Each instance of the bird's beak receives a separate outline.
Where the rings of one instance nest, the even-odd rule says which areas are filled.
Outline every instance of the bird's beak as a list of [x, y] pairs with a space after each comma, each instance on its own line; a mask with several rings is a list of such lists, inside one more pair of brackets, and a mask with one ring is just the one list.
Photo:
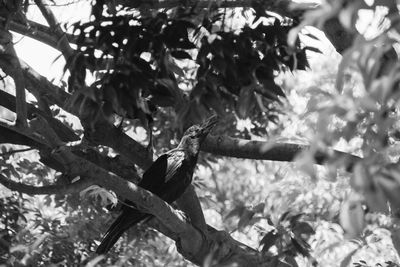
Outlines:
[[216, 124], [218, 121], [218, 117], [217, 115], [213, 115], [204, 122], [201, 126], [202, 130], [202, 134], [208, 134]]

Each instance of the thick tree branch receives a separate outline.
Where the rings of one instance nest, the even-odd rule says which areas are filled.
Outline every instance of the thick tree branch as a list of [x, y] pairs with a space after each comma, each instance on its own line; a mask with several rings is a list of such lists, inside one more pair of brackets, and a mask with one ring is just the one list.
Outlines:
[[[225, 136], [208, 136], [208, 137], [202, 146], [202, 150], [217, 155], [232, 157], [252, 159], [262, 160], [285, 161], [293, 161], [298, 154], [303, 151], [309, 149], [309, 146], [305, 145], [292, 144], [288, 143], [277, 143], [272, 146], [269, 142], [249, 140], [237, 139]], [[332, 157], [344, 157], [348, 159], [345, 168], [349, 170], [353, 167], [354, 163], [360, 159], [359, 157], [343, 152], [333, 150], [331, 154], [326, 152], [318, 151], [314, 156], [317, 164], [323, 164]]]
[[27, 90], [29, 91], [38, 99], [42, 98], [46, 100], [50, 103], [55, 104], [63, 108], [65, 105], [70, 95], [61, 88], [53, 84], [44, 77], [37, 72], [32, 68], [25, 62], [23, 60], [19, 59], [23, 72], [25, 78], [27, 82]]
[[59, 185], [37, 186], [29, 185], [13, 181], [4, 176], [5, 175], [0, 174], [0, 183], [9, 189], [21, 193], [29, 194], [30, 195], [59, 194], [61, 195], [70, 194], [82, 191], [84, 189], [93, 184], [93, 181], [86, 179], [82, 179], [74, 183], [63, 185]]
[[[9, 22], [9, 30], [31, 38], [48, 45], [56, 49], [60, 49], [58, 45], [57, 38], [56, 38], [52, 35], [50, 30], [48, 27], [32, 21], [28, 20], [28, 24], [24, 24], [23, 22], [13, 20]], [[6, 18], [0, 16], [0, 21], [5, 23], [6, 19]]]
[[[0, 131], [4, 134], [11, 137], [13, 135], [18, 136], [15, 138], [19, 140], [22, 142], [30, 143], [35, 145], [35, 146], [43, 148], [47, 145], [45, 141], [39, 137], [35, 136], [33, 136], [31, 130], [26, 128], [22, 128], [17, 126], [12, 125], [11, 122], [0, 119]], [[2, 140], [5, 138], [0, 135], [0, 140]], [[4, 143], [10, 143], [12, 142], [7, 142], [7, 140], [6, 139]], [[27, 140], [22, 140], [25, 138]], [[28, 144], [24, 144], [22, 145], [26, 145]]]
[[112, 158], [98, 153], [98, 152], [93, 149], [87, 148], [83, 148], [80, 146], [71, 147], [71, 151], [76, 155], [89, 161], [105, 169], [110, 171], [123, 178], [136, 184], [141, 180], [136, 170], [133, 165], [129, 162], [125, 161], [123, 157], [117, 156]]
[[[25, 20], [26, 22], [16, 19], [18, 18], [13, 18], [9, 23], [9, 27], [10, 31], [29, 37], [52, 47], [57, 50], [61, 52], [63, 51], [63, 46], [61, 46], [66, 44], [64, 43], [60, 43], [59, 38], [55, 35], [53, 30], [49, 27], [45, 25], [26, 19]], [[70, 43], [75, 44], [77, 43], [78, 36], [64, 32], [63, 34]], [[93, 44], [93, 40], [86, 37], [83, 43], [88, 44]], [[4, 22], [8, 19], [0, 15], [0, 22]], [[69, 48], [64, 47], [65, 50]]]
[[4, 72], [12, 77], [14, 81], [16, 92], [16, 124], [21, 127], [26, 128], [27, 126], [27, 109], [26, 105], [25, 84], [24, 78], [22, 74], [21, 67], [19, 63], [18, 58], [16, 54], [13, 46], [12, 35], [7, 29], [0, 27], [0, 66]]
[[144, 146], [134, 140], [123, 132], [118, 128], [106, 121], [98, 121], [94, 126], [94, 128], [86, 132], [88, 138], [97, 144], [107, 146], [112, 148], [119, 152], [120, 154], [133, 163], [137, 164], [139, 167], [145, 170], [151, 165], [152, 159]]
[[5, 127], [5, 125], [0, 125], [0, 144], [8, 143], [10, 144], [23, 145], [36, 148], [44, 146], [44, 145], [36, 140], [33, 140], [25, 135], [12, 130], [8, 127]]
[[[37, 114], [45, 118], [48, 123], [49, 123], [51, 127], [57, 134], [63, 142], [68, 142], [77, 141], [80, 139], [74, 132], [70, 127], [64, 124], [60, 121], [52, 117], [48, 114], [32, 105], [33, 104], [27, 104], [27, 109], [28, 113], [27, 115], [28, 119], [32, 119]], [[10, 110], [11, 111], [16, 112], [15, 100], [14, 96], [0, 89], [0, 105]]]

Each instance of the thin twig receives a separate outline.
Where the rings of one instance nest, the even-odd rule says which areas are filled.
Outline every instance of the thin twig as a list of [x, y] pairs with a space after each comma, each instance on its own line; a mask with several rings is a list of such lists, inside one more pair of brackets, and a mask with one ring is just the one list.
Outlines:
[[[76, 0], [78, 1], [73, 1], [63, 4], [55, 4], [57, 3], [51, 4], [44, 4], [44, 6], [57, 7], [63, 7], [75, 4], [82, 2], [85, 2], [81, 0]], [[28, 5], [33, 6], [37, 4], [29, 3]]]
[[25, 152], [36, 149], [34, 148], [26, 148], [24, 149], [20, 149], [12, 150], [2, 153], [0, 153], [0, 157], [2, 157], [18, 153]]
[[0, 183], [9, 189], [15, 191], [26, 194], [33, 195], [64, 194], [62, 195], [69, 194], [79, 192], [93, 184], [93, 182], [89, 179], [82, 179], [74, 183], [69, 184], [65, 185], [59, 185], [37, 186], [29, 185], [13, 181], [0, 173]]
[[58, 46], [59, 46], [63, 54], [67, 61], [74, 54], [74, 50], [72, 49], [70, 45], [67, 37], [64, 31], [61, 29], [60, 24], [57, 20], [52, 11], [46, 4], [44, 0], [35, 0], [35, 2], [49, 25], [53, 30], [59, 40], [58, 42]]

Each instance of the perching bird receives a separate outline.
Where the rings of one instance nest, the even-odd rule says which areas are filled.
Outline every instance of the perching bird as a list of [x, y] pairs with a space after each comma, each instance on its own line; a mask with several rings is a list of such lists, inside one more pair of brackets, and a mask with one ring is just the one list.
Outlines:
[[[217, 117], [213, 116], [201, 125], [195, 125], [186, 130], [182, 138], [180, 143], [176, 148], [169, 151], [159, 157], [145, 172], [142, 179], [137, 185], [153, 193], [168, 203], [172, 203], [180, 197], [191, 183], [194, 170], [198, 157], [200, 146], [217, 121]], [[106, 232], [99, 246], [96, 251], [99, 254], [105, 254], [115, 244], [121, 235], [131, 227], [153, 215], [142, 212], [132, 207], [133, 203], [131, 203], [122, 207], [122, 212]]]

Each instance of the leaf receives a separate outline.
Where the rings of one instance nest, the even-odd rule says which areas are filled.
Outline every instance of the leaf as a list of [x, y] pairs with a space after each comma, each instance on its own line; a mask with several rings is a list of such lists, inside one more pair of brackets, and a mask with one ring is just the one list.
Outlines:
[[239, 118], [243, 119], [247, 118], [252, 110], [253, 105], [255, 102], [254, 93], [253, 89], [246, 87], [245, 87], [241, 89], [240, 94], [238, 101], [236, 110], [239, 117]]
[[179, 59], [192, 59], [192, 58], [189, 53], [186, 52], [182, 50], [174, 50], [176, 51], [171, 51], [171, 54], [174, 58]]
[[313, 228], [309, 223], [305, 222], [297, 222], [293, 228], [295, 228], [292, 230], [297, 232], [296, 233], [300, 234], [304, 234], [311, 235], [315, 234], [315, 232]]
[[315, 40], [320, 41], [320, 39], [315, 35], [310, 33], [306, 33], [305, 35]]
[[255, 214], [254, 212], [249, 210], [245, 209], [240, 218], [240, 219], [238, 223], [238, 227], [239, 229], [249, 225], [249, 224], [251, 220]]
[[211, 108], [217, 112], [217, 114], [221, 115], [225, 113], [224, 105], [222, 104], [222, 100], [220, 96], [215, 95], [213, 96], [210, 94], [205, 94], [207, 95], [203, 98], [202, 99], [202, 103], [207, 107]]
[[263, 213], [265, 208], [265, 203], [260, 203], [254, 207], [253, 210], [255, 213]]
[[177, 94], [177, 90], [180, 90], [177, 87], [175, 82], [170, 79], [162, 78], [164, 79], [158, 79], [156, 80], [157, 84], [158, 84], [167, 89], [169, 90], [165, 92], [163, 92], [167, 95], [174, 96]]
[[245, 209], [246, 208], [242, 205], [240, 205], [236, 207], [228, 213], [225, 217], [225, 219], [226, 219], [236, 216], [240, 217], [244, 211]]
[[213, 67], [221, 74], [225, 76], [227, 65], [226, 60], [225, 60], [221, 57], [217, 57], [219, 56], [215, 57], [214, 58], [211, 63], [212, 63]]
[[288, 216], [289, 214], [290, 216], [290, 211], [288, 211], [284, 212], [281, 216], [280, 215], [279, 222], [285, 221]]
[[295, 237], [291, 237], [291, 240], [294, 247], [297, 251], [297, 252], [306, 257], [310, 256], [310, 246], [304, 241], [300, 238]]
[[307, 50], [317, 53], [322, 54], [322, 52], [319, 48], [307, 46], [306, 48], [305, 46], [305, 50]]
[[304, 214], [305, 213], [298, 213], [300, 214], [291, 215], [287, 217], [287, 220], [289, 220], [292, 227], [293, 227]]
[[299, 266], [294, 257], [290, 256], [284, 256], [286, 257], [282, 260], [285, 262], [289, 264], [289, 266], [293, 267], [297, 267]]
[[179, 41], [176, 45], [176, 48], [187, 49], [193, 49], [197, 48], [196, 45], [187, 39]]
[[274, 80], [261, 80], [261, 82], [263, 85], [264, 86], [259, 89], [261, 90], [260, 93], [264, 96], [273, 100], [280, 100], [275, 96], [279, 96], [286, 97], [285, 93], [284, 92], [280, 86], [276, 84]]
[[264, 235], [260, 242], [260, 246], [263, 246], [262, 251], [263, 252], [267, 252], [275, 243], [278, 239], [279, 237], [280, 239], [280, 234], [274, 229]]
[[295, 54], [295, 58], [293, 66], [294, 67], [290, 66], [292, 70], [293, 69], [302, 70], [306, 70], [310, 67], [309, 64], [306, 53], [306, 49], [305, 48]]
[[46, 238], [50, 236], [50, 233], [45, 233], [43, 234], [35, 240], [31, 246], [30, 245], [30, 250], [32, 251], [37, 249], [45, 240]]

